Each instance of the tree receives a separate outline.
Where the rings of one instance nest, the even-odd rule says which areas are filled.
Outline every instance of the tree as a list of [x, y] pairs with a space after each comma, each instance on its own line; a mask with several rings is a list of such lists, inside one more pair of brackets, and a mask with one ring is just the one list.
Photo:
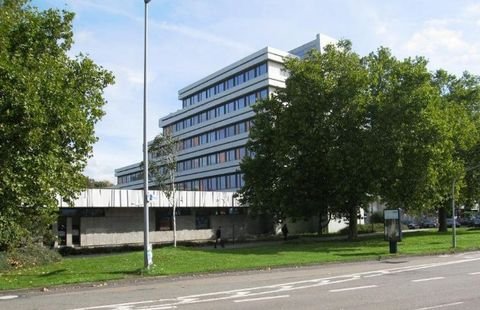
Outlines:
[[177, 168], [178, 139], [174, 138], [169, 132], [165, 132], [156, 136], [149, 146], [149, 153], [153, 159], [149, 161], [149, 174], [153, 177], [155, 182], [160, 190], [163, 191], [172, 207], [173, 231], [173, 243], [176, 248], [176, 199], [175, 176]]
[[427, 61], [421, 57], [398, 60], [384, 47], [363, 58], [352, 52], [349, 41], [341, 41], [335, 46], [327, 46], [322, 53], [313, 51], [303, 59], [287, 59], [284, 66], [289, 73], [285, 89], [280, 89], [269, 100], [259, 103], [254, 109], [256, 113], [248, 147], [254, 156], [243, 160], [241, 168], [245, 175], [245, 185], [241, 191], [243, 201], [253, 208], [292, 217], [307, 217], [320, 214], [339, 214], [349, 219], [349, 238], [355, 238], [357, 218], [359, 207], [365, 207], [372, 197], [379, 197], [391, 207], [411, 210], [434, 211], [449, 197], [453, 176], [463, 176], [466, 164], [478, 149], [478, 128], [479, 94], [478, 79], [468, 75], [458, 79], [445, 73], [435, 75], [427, 69]]
[[87, 57], [80, 55], [73, 59], [67, 55], [73, 43], [72, 21], [75, 15], [71, 12], [52, 10], [41, 11], [28, 5], [28, 0], [5, 0], [0, 7], [0, 170], [2, 174], [0, 178], [0, 250], [9, 249], [22, 244], [41, 234], [57, 217], [57, 196], [69, 201], [85, 186], [82, 172], [91, 153], [93, 144], [97, 139], [94, 134], [94, 125], [104, 114], [102, 108], [105, 103], [102, 90], [114, 81], [112, 74], [97, 65]]
[[[480, 163], [480, 116], [478, 113], [480, 110], [480, 77], [472, 75], [466, 71], [460, 78], [449, 74], [443, 70], [439, 70], [435, 73], [434, 84], [437, 88], [441, 96], [444, 109], [449, 112], [444, 113], [448, 118], [451, 130], [449, 137], [453, 149], [452, 153], [458, 167], [446, 181], [450, 187], [455, 179], [455, 195], [461, 203], [471, 207], [478, 201], [480, 191], [478, 167]], [[439, 231], [446, 231], [446, 216], [449, 209], [450, 203], [452, 197], [448, 194], [443, 200], [439, 210]], [[452, 189], [447, 189], [449, 193]]]
[[114, 184], [107, 180], [96, 180], [92, 178], [86, 178], [86, 187], [89, 188], [111, 188], [115, 185]]
[[254, 157], [245, 159], [240, 166], [245, 175], [245, 186], [241, 191], [242, 199], [254, 209], [266, 209], [290, 217], [310, 217], [315, 214], [321, 219], [326, 214], [338, 213], [350, 217], [350, 237], [355, 239], [358, 208], [369, 199], [372, 185], [371, 174], [367, 172], [371, 162], [368, 151], [361, 151], [368, 133], [366, 106], [364, 92], [367, 74], [362, 66], [360, 57], [352, 52], [350, 42], [342, 41], [336, 46], [328, 46], [323, 53], [313, 51], [303, 59], [287, 59], [284, 66], [290, 75], [286, 82], [286, 88], [278, 90], [272, 98], [255, 106], [256, 115], [248, 146]]

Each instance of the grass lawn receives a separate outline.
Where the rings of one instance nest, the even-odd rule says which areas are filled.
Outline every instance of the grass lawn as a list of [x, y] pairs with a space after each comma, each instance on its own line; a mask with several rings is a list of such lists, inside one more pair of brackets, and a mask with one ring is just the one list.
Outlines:
[[[65, 284], [92, 282], [131, 278], [143, 276], [157, 276], [254, 269], [281, 266], [297, 266], [302, 265], [378, 259], [392, 257], [389, 253], [388, 242], [383, 241], [383, 235], [373, 237], [364, 237], [355, 242], [341, 241], [330, 241], [320, 238], [303, 238], [295, 239], [285, 242], [276, 242], [259, 245], [254, 243], [250, 246], [238, 248], [229, 248], [228, 243], [224, 249], [213, 249], [213, 247], [163, 247], [154, 250], [154, 266], [146, 273], [143, 269], [143, 251], [118, 254], [85, 256], [77, 257], [67, 257], [60, 262], [40, 267], [28, 268], [0, 273], [0, 290], [41, 287], [48, 287]], [[431, 231], [411, 232], [404, 234], [403, 241], [398, 244], [398, 255], [438, 254], [451, 252], [452, 237], [451, 232], [441, 233]], [[480, 250], [480, 230], [457, 229], [457, 251]]]

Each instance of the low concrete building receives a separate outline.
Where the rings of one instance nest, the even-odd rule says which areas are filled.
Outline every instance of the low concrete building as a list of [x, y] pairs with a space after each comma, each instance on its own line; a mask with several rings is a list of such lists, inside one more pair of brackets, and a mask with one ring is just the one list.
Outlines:
[[[144, 214], [143, 216], [143, 190], [97, 189], [88, 189], [80, 194], [71, 206], [59, 198], [60, 215], [56, 229], [58, 237], [58, 246], [83, 247], [91, 247], [133, 245], [143, 245]], [[234, 240], [243, 240], [247, 238], [254, 238], [260, 235], [274, 233], [274, 226], [272, 220], [265, 216], [252, 217], [248, 215], [248, 208], [240, 204], [234, 192], [181, 191], [177, 191], [175, 197], [176, 207], [177, 241], [202, 241], [213, 240], [215, 230], [221, 225], [223, 238]], [[161, 191], [150, 191], [149, 216], [150, 242], [154, 244], [173, 242], [172, 202]], [[309, 232], [317, 232], [318, 219], [313, 218], [308, 220], [301, 220], [289, 224], [290, 233]], [[334, 232], [346, 226], [345, 221], [332, 221], [329, 226], [329, 231]]]

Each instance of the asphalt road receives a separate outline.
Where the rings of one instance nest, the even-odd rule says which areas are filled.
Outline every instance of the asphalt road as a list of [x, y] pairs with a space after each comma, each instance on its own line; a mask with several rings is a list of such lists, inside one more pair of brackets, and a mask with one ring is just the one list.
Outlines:
[[439, 256], [400, 258], [382, 261], [323, 265], [310, 267], [267, 270], [209, 275], [196, 277], [162, 278], [151, 279], [140, 282], [115, 282], [100, 286], [56, 289], [47, 292], [31, 291], [0, 293], [0, 309], [5, 310], [42, 309], [131, 310], [192, 309], [369, 309], [405, 309], [416, 310], [439, 309], [480, 309], [480, 252]]

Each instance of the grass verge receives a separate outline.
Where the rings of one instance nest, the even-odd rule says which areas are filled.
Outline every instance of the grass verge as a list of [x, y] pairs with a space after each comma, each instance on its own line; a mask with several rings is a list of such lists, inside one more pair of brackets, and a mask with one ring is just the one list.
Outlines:
[[[272, 242], [259, 245], [254, 243], [241, 247], [226, 247], [222, 249], [216, 249], [204, 247], [195, 248], [189, 247], [165, 247], [154, 250], [154, 266], [146, 273], [143, 269], [143, 251], [137, 251], [128, 253], [94, 256], [68, 257], [59, 262], [37, 267], [22, 269], [0, 273], [0, 290], [43, 287], [48, 287], [67, 284], [97, 282], [102, 281], [133, 278], [143, 276], [160, 276], [194, 274], [203, 273], [304, 265], [378, 259], [390, 257], [388, 243], [383, 240], [383, 235], [373, 237], [364, 237], [357, 241], [352, 242], [340, 240], [330, 241], [320, 238], [300, 238], [285, 242]], [[405, 234], [403, 240], [398, 246], [398, 255], [414, 255], [448, 253], [452, 251], [451, 244], [451, 233], [439, 233], [435, 231], [420, 231]], [[457, 229], [457, 251], [480, 250], [480, 230]]]

